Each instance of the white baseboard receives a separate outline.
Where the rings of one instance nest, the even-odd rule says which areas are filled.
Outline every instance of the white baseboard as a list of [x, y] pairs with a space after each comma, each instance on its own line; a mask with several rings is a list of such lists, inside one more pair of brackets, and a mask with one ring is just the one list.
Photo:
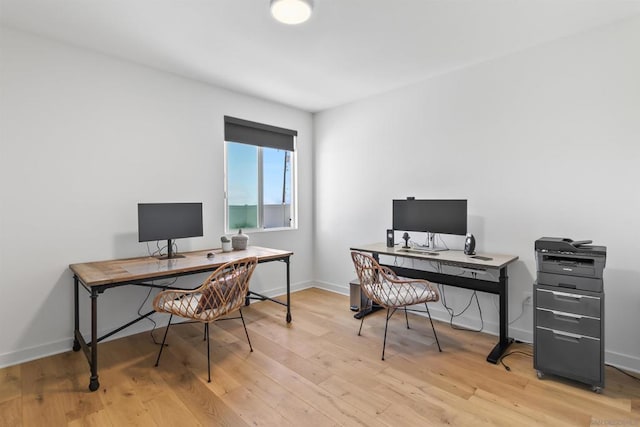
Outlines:
[[633, 372], [640, 373], [640, 357], [623, 354], [611, 351], [605, 351], [605, 363], [619, 368], [624, 370]]
[[0, 368], [2, 368], [27, 362], [49, 356], [65, 352], [71, 350], [73, 343], [73, 338], [64, 338], [64, 339], [40, 345], [22, 349], [12, 352], [0, 355]]
[[314, 287], [332, 292], [343, 295], [350, 296], [350, 291], [348, 285], [336, 285], [331, 283], [319, 281], [313, 281]]

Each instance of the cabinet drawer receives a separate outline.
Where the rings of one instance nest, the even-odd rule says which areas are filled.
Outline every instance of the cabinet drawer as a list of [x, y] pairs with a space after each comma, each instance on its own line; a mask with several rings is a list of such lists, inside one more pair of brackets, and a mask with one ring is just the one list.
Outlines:
[[601, 338], [601, 323], [599, 319], [591, 317], [541, 308], [536, 308], [536, 325], [547, 328], [595, 338]]
[[593, 317], [599, 319], [601, 310], [601, 298], [582, 294], [547, 289], [536, 287], [536, 308], [542, 308], [569, 313]]
[[597, 383], [602, 382], [601, 340], [544, 328], [536, 327], [535, 363], [535, 369], [557, 375], [561, 375], [588, 383]]
[[571, 289], [583, 290], [595, 292], [603, 292], [603, 280], [596, 278], [580, 277], [561, 274], [546, 273], [544, 272], [538, 272], [537, 277], [537, 284], [546, 285]]

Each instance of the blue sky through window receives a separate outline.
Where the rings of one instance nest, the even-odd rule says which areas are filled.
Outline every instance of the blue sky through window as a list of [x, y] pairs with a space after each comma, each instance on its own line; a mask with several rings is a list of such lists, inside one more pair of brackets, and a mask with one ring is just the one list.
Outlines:
[[[228, 143], [227, 150], [227, 163], [229, 205], [237, 206], [246, 205], [258, 205], [258, 147], [246, 144], [234, 143]], [[283, 200], [283, 183], [285, 192], [285, 204], [291, 204], [291, 172], [290, 155], [285, 161], [286, 151], [263, 147], [263, 189], [264, 205], [281, 204]]]
[[275, 204], [283, 204], [283, 185], [284, 187], [284, 204], [290, 204], [290, 165], [286, 151], [269, 148], [263, 148], [263, 165], [264, 205]]

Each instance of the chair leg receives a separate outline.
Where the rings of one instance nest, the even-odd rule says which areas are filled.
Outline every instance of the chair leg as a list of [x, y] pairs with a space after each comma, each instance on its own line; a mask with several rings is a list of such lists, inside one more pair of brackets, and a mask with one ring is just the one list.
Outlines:
[[[366, 316], [367, 315], [363, 315], [361, 318], [361, 322], [360, 327], [358, 332], [358, 336], [361, 336], [361, 331], [363, 324], [364, 319]], [[370, 308], [372, 308], [373, 301], [369, 299], [368, 298], [367, 305], [364, 310], [365, 311]]]
[[250, 340], [246, 326], [241, 309], [239, 309], [240, 317], [242, 321], [246, 336], [250, 347], [250, 351], [253, 352], [252, 346]]
[[205, 323], [205, 332], [207, 344], [207, 352], [208, 372], [208, 380], [209, 384], [211, 382], [210, 361], [210, 350], [209, 329], [209, 323]]
[[404, 309], [406, 322], [407, 328], [408, 329], [410, 329], [408, 320], [407, 309], [405, 305]]
[[442, 350], [440, 346], [436, 331], [435, 330], [430, 313], [428, 307], [427, 303], [425, 303], [425, 305], [428, 315], [436, 341], [437, 344], [439, 349], [439, 352], [442, 352]]
[[158, 356], [156, 361], [155, 366], [156, 368], [159, 364], [159, 362], [163, 349], [164, 349], [167, 335], [171, 323], [172, 317], [173, 316], [171, 313], [165, 332], [163, 339]]
[[391, 309], [392, 308], [388, 308], [386, 317], [385, 328], [384, 339], [383, 343], [382, 360], [384, 360], [384, 356], [386, 345], [386, 340], [388, 325], [388, 320], [392, 317], [396, 310], [396, 308], [394, 308], [392, 312]]

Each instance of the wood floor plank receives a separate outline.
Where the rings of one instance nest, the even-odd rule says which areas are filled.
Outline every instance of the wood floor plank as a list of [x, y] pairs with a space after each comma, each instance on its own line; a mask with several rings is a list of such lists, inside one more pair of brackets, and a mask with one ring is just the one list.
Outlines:
[[489, 425], [493, 424], [488, 420], [484, 411], [475, 411], [472, 416], [466, 409], [467, 400], [447, 393], [442, 390], [425, 383], [392, 368], [388, 368], [376, 377], [379, 382], [375, 390], [391, 390], [401, 398], [396, 399], [395, 403], [408, 408], [425, 418], [436, 421], [437, 424], [454, 422], [464, 425], [473, 422], [474, 425]]
[[497, 396], [482, 389], [478, 389], [474, 395], [469, 400], [475, 405], [485, 405], [482, 401], [491, 402], [495, 404], [493, 408], [501, 413], [505, 409], [522, 415], [532, 421], [524, 424], [553, 425], [559, 427], [573, 425], [551, 416], [542, 411], [537, 410], [502, 397]]
[[193, 373], [187, 366], [170, 371], [166, 370], [159, 370], [167, 385], [176, 396], [187, 408], [191, 413], [194, 421], [203, 425], [236, 426], [248, 425], [243, 419], [226, 404], [221, 399], [207, 387], [206, 379], [201, 379], [201, 372]]
[[98, 396], [87, 396], [76, 392], [82, 387], [78, 374], [85, 371], [87, 366], [78, 353], [67, 352], [27, 363], [22, 367], [22, 400], [24, 425], [37, 425], [43, 423], [50, 425], [65, 425], [70, 421], [96, 411], [102, 408], [102, 404]]
[[[147, 332], [99, 344], [99, 391], [88, 392], [89, 368], [83, 353], [71, 351], [14, 366], [0, 369], [0, 426], [173, 426], [177, 425], [230, 426], [258, 425], [271, 426], [415, 426], [419, 425], [554, 426], [640, 425], [640, 382], [611, 367], [606, 367], [606, 386], [601, 394], [592, 393], [587, 385], [549, 376], [538, 380], [531, 356], [515, 353], [503, 360], [511, 369], [484, 361], [497, 340], [495, 336], [450, 328], [447, 323], [434, 322], [443, 351], [438, 352], [429, 320], [416, 314], [409, 314], [411, 329], [407, 329], [403, 312], [396, 313], [389, 322], [385, 361], [380, 360], [386, 315], [381, 311], [365, 318], [361, 337], [357, 333], [361, 321], [354, 318], [346, 296], [312, 288], [292, 294], [292, 324], [285, 322], [285, 307], [268, 302], [254, 302], [242, 309], [254, 349], [251, 353], [240, 319], [217, 322], [210, 327], [212, 381], [207, 383], [207, 353], [202, 324], [172, 325], [159, 367], [154, 366], [167, 317], [155, 316], [159, 326], [152, 334]], [[532, 354], [531, 344], [513, 344], [508, 350]]]
[[0, 403], [12, 400], [21, 396], [21, 365], [14, 365], [6, 368], [0, 371]]
[[[159, 366], [155, 369], [165, 378], [166, 373], [188, 373], [192, 374], [204, 383], [208, 389], [217, 396], [221, 396], [242, 386], [232, 374], [228, 370], [239, 363], [238, 359], [230, 356], [223, 346], [216, 343], [211, 343], [211, 383], [207, 383], [207, 365], [206, 344], [200, 336], [183, 338], [182, 336], [174, 334], [169, 347], [164, 350]], [[216, 341], [222, 336], [221, 331], [210, 331]], [[244, 352], [249, 353], [248, 347]], [[234, 344], [225, 344], [229, 346]]]
[[[283, 419], [281, 423], [289, 423], [299, 425], [306, 423], [310, 425], [334, 425], [334, 423], [323, 423], [318, 421], [325, 419], [321, 414], [311, 406], [283, 387], [277, 382], [265, 375], [250, 364], [243, 363], [234, 367], [230, 374], [242, 379], [242, 382], [250, 394], [251, 399], [247, 399], [247, 404], [252, 405], [255, 400], [259, 399], [272, 410], [277, 412]], [[262, 412], [267, 413], [270, 409], [266, 409]], [[222, 398], [226, 400], [226, 396]]]
[[66, 426], [73, 427], [119, 427], [112, 423], [108, 414], [108, 410], [104, 409], [99, 410], [99, 411], [88, 414], [82, 418], [71, 420]]
[[[314, 384], [324, 381], [329, 375], [323, 367], [315, 363], [311, 359], [305, 358], [279, 344], [283, 340], [278, 340], [274, 341], [268, 337], [262, 336], [261, 334], [253, 333], [252, 336], [254, 347], [271, 358], [278, 361], [292, 370], [296, 372]], [[319, 346], [316, 350], [319, 351]]]
[[271, 358], [260, 351], [256, 351], [247, 362], [280, 384], [293, 394], [338, 423], [342, 425], [366, 425], [365, 414], [356, 408], [343, 401], [337, 396], [332, 395], [328, 393], [314, 383], [287, 366]]
[[20, 397], [16, 397], [12, 399], [6, 399], [0, 402], [0, 419], [3, 426], [10, 427], [15, 427], [23, 425], [22, 420], [23, 420], [22, 413], [22, 403]]
[[149, 409], [151, 417], [157, 425], [166, 425], [177, 426], [184, 425], [186, 420], [190, 426], [199, 426], [203, 424], [194, 420], [192, 414], [186, 406], [171, 390], [166, 391], [158, 394], [144, 403]]
[[346, 402], [367, 414], [373, 419], [378, 415], [385, 411], [389, 406], [393, 404], [392, 401], [368, 392], [368, 389], [355, 382], [349, 381], [339, 376], [332, 376], [318, 385], [334, 396], [338, 396]]
[[292, 426], [296, 425], [282, 416], [278, 411], [273, 411], [263, 399], [255, 395], [252, 391], [247, 388], [242, 387], [235, 390], [222, 396], [222, 400], [237, 414], [249, 425], [258, 426]]

